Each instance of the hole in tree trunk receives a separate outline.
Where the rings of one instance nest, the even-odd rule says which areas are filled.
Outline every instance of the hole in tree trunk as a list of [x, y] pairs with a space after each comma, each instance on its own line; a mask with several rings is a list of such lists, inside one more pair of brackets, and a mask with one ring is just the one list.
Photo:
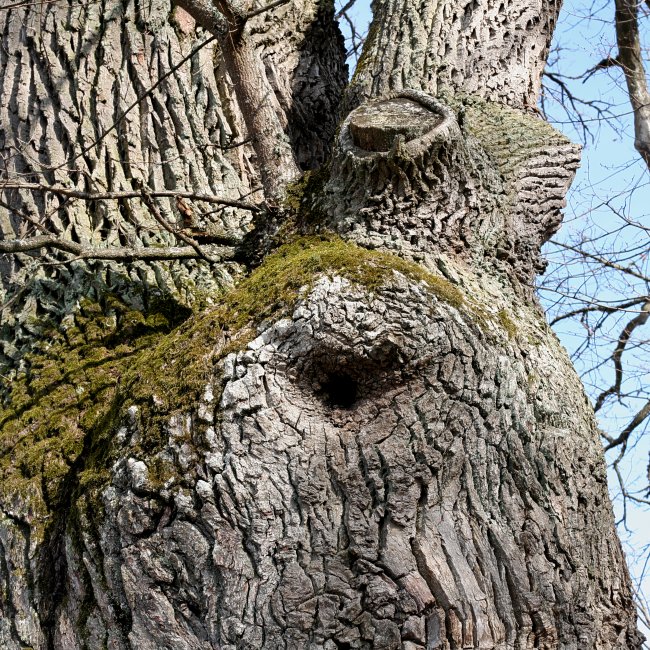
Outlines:
[[348, 375], [343, 373], [335, 373], [330, 375], [326, 381], [322, 384], [322, 390], [324, 399], [330, 406], [343, 409], [349, 409], [353, 406], [357, 399], [358, 393], [358, 383]]

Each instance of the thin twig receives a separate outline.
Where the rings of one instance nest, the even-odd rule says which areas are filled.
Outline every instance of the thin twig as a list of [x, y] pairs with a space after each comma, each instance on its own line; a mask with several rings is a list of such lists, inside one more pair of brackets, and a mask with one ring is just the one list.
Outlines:
[[[141, 193], [137, 191], [104, 192], [90, 193], [59, 186], [36, 183], [22, 183], [7, 181], [0, 181], [0, 191], [4, 189], [19, 189], [54, 193], [59, 195], [88, 201], [105, 200], [120, 200], [141, 197]], [[147, 192], [150, 196], [159, 198], [164, 197], [180, 197], [192, 200], [232, 207], [254, 212], [259, 212], [263, 209], [256, 204], [234, 200], [226, 199], [210, 195], [199, 194], [191, 192], [171, 190], [153, 190]]]
[[605, 452], [617, 446], [627, 442], [631, 434], [639, 425], [643, 423], [650, 414], [650, 400], [648, 400], [644, 406], [636, 413], [634, 417], [625, 429], [620, 434], [617, 438], [613, 440], [605, 447]]
[[553, 244], [565, 249], [571, 251], [589, 259], [591, 259], [605, 266], [640, 279], [650, 284], [650, 278], [628, 267], [623, 266], [599, 256], [587, 252], [583, 250], [555, 240], [550, 240]]
[[145, 185], [141, 185], [140, 192], [142, 200], [156, 221], [166, 230], [177, 238], [182, 241], [195, 250], [198, 256], [209, 262], [215, 262], [201, 247], [194, 239], [184, 234], [167, 221], [162, 215], [154, 199], [144, 186]]
[[549, 322], [549, 325], [552, 326], [563, 320], [588, 313], [593, 312], [602, 312], [607, 314], [618, 313], [640, 313], [637, 311], [629, 311], [629, 308], [647, 301], [649, 297], [645, 296], [615, 305], [607, 305], [599, 304], [592, 306], [579, 308], [565, 313], [558, 316]]
[[244, 21], [247, 21], [252, 18], [265, 12], [273, 9], [279, 6], [289, 3], [292, 0], [276, 0], [260, 8], [251, 11], [244, 16]]
[[[187, 259], [195, 259], [202, 257], [192, 246], [180, 247], [115, 247], [105, 248], [85, 246], [71, 241], [53, 236], [45, 235], [24, 239], [0, 241], [0, 254], [12, 254], [37, 250], [44, 248], [57, 249], [74, 255], [76, 259], [92, 259], [122, 261], [133, 261], [137, 260], [152, 261]], [[234, 253], [232, 248], [222, 247], [217, 251], [221, 259], [231, 259]], [[214, 257], [211, 261], [215, 261]]]
[[615, 350], [611, 357], [614, 363], [615, 369], [615, 379], [614, 384], [604, 391], [601, 392], [597, 399], [594, 408], [596, 413], [603, 405], [608, 396], [620, 393], [623, 376], [622, 356], [629, 341], [635, 329], [645, 324], [650, 316], [650, 301], [647, 301], [638, 315], [626, 324], [621, 333]]

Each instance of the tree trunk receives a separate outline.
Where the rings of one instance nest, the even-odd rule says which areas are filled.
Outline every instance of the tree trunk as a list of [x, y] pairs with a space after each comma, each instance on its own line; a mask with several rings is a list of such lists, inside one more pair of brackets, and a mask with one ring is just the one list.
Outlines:
[[[0, 418], [0, 646], [8, 648], [325, 648], [427, 649], [640, 648], [629, 577], [614, 527], [602, 451], [593, 414], [567, 355], [548, 327], [532, 292], [532, 279], [543, 266], [539, 248], [559, 226], [561, 209], [580, 151], [525, 108], [534, 104], [558, 6], [554, 3], [377, 0], [363, 57], [342, 102], [347, 112], [335, 135], [343, 74], [341, 45], [328, 2], [297, 1], [259, 13], [244, 25], [243, 37], [264, 64], [260, 87], [273, 111], [279, 155], [293, 156], [285, 175], [259, 167], [268, 133], [247, 133], [254, 88], [233, 84], [228, 50], [204, 47], [120, 119], [123, 111], [206, 37], [192, 21], [224, 38], [212, 5], [183, 0], [187, 14], [162, 4], [30, 5], [4, 12], [2, 129], [6, 177], [93, 191], [132, 190], [140, 179], [150, 192], [140, 200], [72, 202], [30, 189], [2, 193], [3, 239], [24, 238], [41, 228], [84, 244], [153, 246], [175, 242], [145, 206], [157, 190], [181, 190], [259, 202], [262, 216], [232, 206], [213, 213], [201, 202], [192, 203], [193, 225], [172, 200], [155, 199], [166, 222], [232, 239], [238, 262], [71, 262], [64, 253], [18, 254], [4, 261], [3, 366], [11, 381]], [[293, 166], [310, 171], [275, 195], [275, 178], [291, 178]]]

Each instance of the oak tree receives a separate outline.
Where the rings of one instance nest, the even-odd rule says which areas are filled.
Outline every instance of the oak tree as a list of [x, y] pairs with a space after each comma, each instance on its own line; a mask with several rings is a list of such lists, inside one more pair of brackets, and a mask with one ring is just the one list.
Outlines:
[[639, 648], [630, 584], [608, 500], [603, 454], [591, 408], [570, 362], [546, 323], [531, 286], [544, 265], [539, 248], [559, 228], [564, 196], [579, 161], [579, 149], [540, 118], [534, 109], [559, 3], [512, 0], [375, 0], [373, 21], [355, 75], [348, 83], [340, 34], [328, 0], [284, 0], [268, 3], [217, 0], [54, 2], [3, 1], [0, 82], [2, 321], [3, 412], [0, 416], [0, 642], [3, 647], [66, 648]]

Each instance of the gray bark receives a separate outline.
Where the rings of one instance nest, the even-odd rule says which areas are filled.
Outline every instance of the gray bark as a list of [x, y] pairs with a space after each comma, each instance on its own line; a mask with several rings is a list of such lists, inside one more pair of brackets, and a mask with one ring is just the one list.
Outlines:
[[[169, 191], [261, 203], [261, 174], [232, 83], [215, 42], [201, 49], [177, 70], [176, 65], [209, 37], [185, 11], [160, 1], [144, 7], [132, 2], [15, 4], [8, 1], [0, 9], [3, 46], [0, 56], [0, 89], [4, 100], [0, 108], [2, 181], [59, 185], [88, 194], [132, 192], [134, 180], [141, 180], [150, 193]], [[191, 286], [212, 294], [231, 284], [243, 269], [236, 263], [209, 266], [195, 261], [171, 266], [134, 263], [128, 266], [71, 264], [61, 272], [59, 257], [15, 256], [0, 260], [3, 310], [0, 361], [9, 365], [23, 358], [34, 338], [25, 321], [58, 322], [82, 298], [115, 293], [140, 310], [158, 296], [168, 296], [186, 305], [196, 299]], [[337, 119], [336, 107], [346, 76], [340, 35], [332, 23], [332, 12], [314, 0], [304, 0], [255, 16], [246, 26], [275, 97], [271, 98], [285, 132], [276, 135], [289, 141], [298, 166], [319, 165], [327, 155]], [[105, 200], [88, 203], [37, 190], [0, 192], [0, 226], [3, 240], [24, 239], [45, 229], [55, 237], [71, 240], [85, 249], [108, 247], [173, 246], [183, 243], [162, 228], [139, 199]], [[252, 227], [252, 212], [193, 200], [193, 221], [186, 224], [172, 197], [159, 199], [159, 208], [168, 222], [205, 233], [208, 241], [225, 237], [240, 241]], [[122, 114], [140, 97], [144, 97], [133, 110]], [[314, 70], [320, 71], [320, 81], [314, 82]], [[146, 91], [163, 79], [152, 93]]]
[[646, 164], [650, 168], [650, 93], [648, 89], [647, 78], [642, 56], [638, 20], [638, 5], [634, 2], [630, 2], [626, 0], [617, 0], [615, 18], [618, 49], [617, 63], [622, 67], [625, 76], [628, 93], [634, 117], [635, 147]]
[[496, 0], [460, 2], [453, 0], [422, 0], [418, 2], [405, 2], [401, 0], [374, 0], [373, 7], [375, 16], [354, 78], [348, 93], [349, 100], [354, 105], [361, 100], [411, 88], [438, 94], [448, 89], [456, 93], [470, 93], [518, 107], [534, 108], [541, 86], [541, 77], [561, 3], [550, 0], [527, 3], [516, 0]]
[[[404, 3], [378, 2], [362, 68], [347, 92], [347, 106], [359, 106], [341, 122], [330, 162], [287, 191], [286, 245], [247, 278], [171, 331], [148, 306], [129, 299], [135, 286], [158, 289], [178, 301], [179, 290], [206, 294], [211, 273], [237, 271], [222, 264], [179, 268], [182, 262], [126, 267], [116, 300], [107, 297], [117, 265], [99, 267], [94, 297], [79, 276], [96, 272], [85, 262], [39, 281], [69, 303], [47, 311], [43, 290], [30, 285], [5, 309], [14, 319], [5, 326], [6, 349], [35, 346], [7, 395], [0, 425], [0, 645], [7, 648], [340, 649], [619, 649], [640, 647], [630, 583], [609, 503], [603, 454], [593, 413], [565, 352], [546, 324], [529, 284], [541, 267], [540, 246], [559, 225], [561, 207], [580, 154], [577, 148], [536, 117], [519, 110], [534, 98], [558, 6], [552, 3]], [[179, 153], [173, 162], [148, 167], [151, 191], [176, 189], [246, 200], [259, 175], [252, 147], [207, 154], [204, 124], [231, 131], [246, 123], [228, 79], [205, 62], [178, 76], [173, 89], [122, 136], [113, 133], [90, 157], [73, 187], [88, 191], [87, 178], [99, 173], [102, 191], [128, 191], [126, 165], [138, 155], [159, 156], [163, 140]], [[258, 17], [262, 32], [251, 31], [297, 164], [305, 169], [325, 160], [341, 87], [332, 12], [310, 13], [293, 4]], [[169, 53], [192, 42], [186, 27], [171, 27], [161, 6], [144, 18], [119, 4], [114, 25], [96, 5], [74, 10], [103, 15], [101, 41], [82, 50], [97, 24], [70, 31], [101, 82], [107, 60], [131, 57], [136, 35], [145, 61], [174, 65]], [[84, 92], [81, 77], [60, 72], [75, 102], [20, 113], [16, 102], [4, 106], [3, 126], [16, 142], [71, 142], [61, 162], [89, 143], [92, 106], [101, 121], [100, 82]], [[46, 219], [85, 248], [116, 237], [126, 218], [105, 206], [104, 228], [94, 229], [86, 204]], [[20, 29], [2, 85], [39, 68], [39, 51]], [[49, 208], [42, 194], [18, 194], [4, 221], [14, 238], [25, 224], [15, 211], [26, 206], [41, 221]], [[28, 306], [58, 316], [63, 333], [36, 345], [39, 325], [24, 315]], [[228, 208], [219, 227], [242, 235], [252, 224], [250, 212]], [[51, 19], [47, 52], [67, 51], [62, 24]], [[9, 258], [5, 282], [10, 285], [30, 266], [21, 258]], [[121, 49], [106, 50], [113, 27], [127, 33]], [[68, 112], [78, 111], [74, 140], [63, 139]], [[55, 99], [51, 87], [38, 96], [29, 82], [25, 97]], [[133, 84], [132, 62], [114, 68]], [[61, 184], [68, 178], [58, 169], [46, 179]], [[28, 165], [28, 148], [10, 164]], [[114, 91], [103, 99], [116, 103], [126, 91]], [[323, 89], [313, 66], [325, 66]]]

